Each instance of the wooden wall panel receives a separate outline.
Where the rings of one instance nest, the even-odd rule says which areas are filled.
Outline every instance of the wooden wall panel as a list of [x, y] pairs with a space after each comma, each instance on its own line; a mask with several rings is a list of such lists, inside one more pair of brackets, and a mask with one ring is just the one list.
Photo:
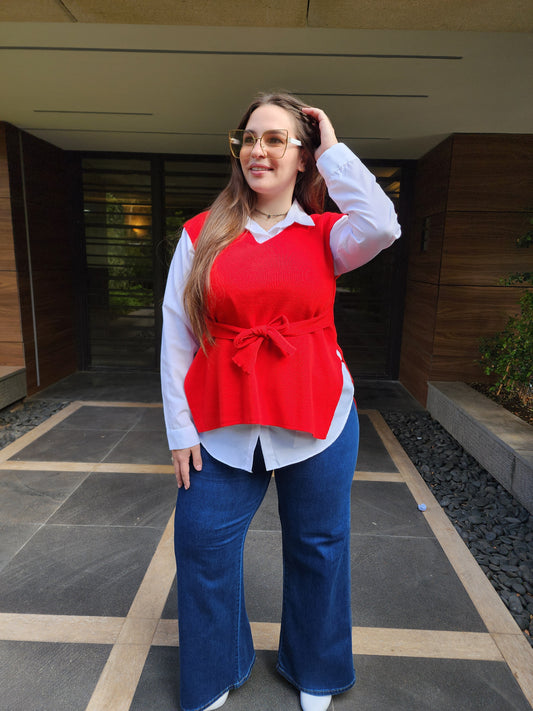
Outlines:
[[452, 211], [485, 211], [489, 212], [526, 211], [532, 209], [533, 183], [533, 135], [489, 134], [456, 134], [453, 138], [453, 149], [447, 210]]
[[17, 275], [15, 271], [1, 271], [0, 276], [0, 342], [16, 342], [21, 340], [21, 329], [18, 294]]
[[407, 286], [399, 379], [411, 393], [420, 401], [425, 402], [427, 391], [427, 383], [431, 369], [433, 346], [433, 333], [435, 324], [438, 299], [438, 286], [410, 280]]
[[446, 213], [441, 213], [416, 219], [410, 241], [408, 274], [410, 279], [435, 284], [439, 284], [445, 225]]
[[533, 271], [533, 248], [517, 248], [516, 238], [531, 229], [527, 213], [514, 212], [497, 213], [489, 212], [454, 212], [447, 214], [445, 240], [442, 258], [441, 284], [498, 286], [501, 278], [518, 271]]
[[24, 340], [24, 353], [26, 372], [27, 394], [31, 395], [39, 390], [36, 361], [35, 346], [35, 340], [31, 337]]
[[[71, 166], [66, 152], [6, 124], [7, 150], [10, 172], [11, 206], [13, 218], [13, 230], [19, 287], [20, 310], [29, 395], [77, 370], [77, 356], [74, 307], [73, 268], [72, 183]], [[22, 171], [21, 155], [25, 161]]]
[[26, 363], [25, 361], [24, 346], [22, 340], [13, 342], [3, 341], [0, 342], [0, 365], [15, 367], [25, 367]]
[[419, 160], [416, 173], [415, 186], [415, 196], [414, 215], [416, 219], [427, 216], [445, 212], [447, 208], [447, 203], [449, 176], [452, 157], [453, 139], [450, 137], [437, 146]]
[[31, 207], [28, 215], [32, 268], [33, 274], [37, 275], [41, 272], [46, 273], [51, 268], [66, 272], [70, 281], [73, 262], [73, 247], [70, 237], [70, 227], [68, 219], [68, 212], [66, 206], [51, 204], [44, 209], [38, 203], [28, 203]]
[[494, 335], [505, 326], [509, 317], [520, 312], [519, 299], [525, 289], [517, 287], [497, 287], [441, 286], [435, 327], [433, 355], [434, 361], [431, 373], [431, 379], [470, 381], [483, 379], [483, 372], [478, 363], [480, 355], [479, 349], [481, 337]]
[[11, 216], [10, 201], [8, 198], [0, 197], [0, 271], [4, 270], [8, 270], [12, 271], [16, 270], [15, 255], [13, 239], [12, 220]]
[[[520, 288], [500, 285], [500, 279], [515, 271], [533, 271], [533, 248], [521, 249], [516, 246], [516, 238], [531, 228], [527, 220], [533, 211], [533, 135], [478, 135], [461, 134], [450, 137], [421, 161], [415, 198], [416, 231], [420, 232], [421, 221], [434, 207], [444, 206], [439, 218], [438, 236], [432, 247], [430, 238], [428, 253], [420, 253], [420, 239], [415, 236], [411, 247], [408, 280], [417, 279], [416, 298], [407, 299], [404, 322], [400, 375], [401, 382], [425, 405], [427, 380], [456, 380], [470, 382], [486, 378], [478, 362], [480, 338], [495, 334], [505, 326], [508, 316], [519, 311]], [[425, 324], [416, 309], [423, 309], [424, 290], [420, 286], [422, 280], [432, 281], [436, 292], [435, 317]], [[430, 353], [424, 351], [424, 339], [417, 333], [419, 328], [426, 328], [432, 339]], [[416, 347], [423, 348], [417, 355]]]
[[0, 198], [10, 199], [9, 177], [7, 157], [6, 136], [6, 128], [4, 123], [0, 122]]

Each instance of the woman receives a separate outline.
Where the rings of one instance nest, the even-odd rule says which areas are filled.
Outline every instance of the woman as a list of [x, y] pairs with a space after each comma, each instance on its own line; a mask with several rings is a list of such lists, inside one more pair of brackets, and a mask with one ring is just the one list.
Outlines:
[[[179, 489], [175, 521], [180, 646], [181, 706], [184, 711], [220, 709], [233, 689], [246, 682], [254, 661], [254, 649], [244, 603], [242, 560], [245, 534], [275, 471], [283, 545], [284, 583], [278, 670], [299, 690], [302, 711], [326, 711], [333, 695], [350, 688], [355, 681], [351, 643], [350, 584], [350, 494], [358, 447], [358, 423], [353, 401], [353, 385], [336, 340], [333, 313], [336, 277], [369, 261], [401, 235], [392, 204], [366, 168], [346, 146], [338, 143], [331, 123], [322, 110], [308, 106], [288, 94], [259, 95], [246, 112], [237, 129], [229, 133], [233, 176], [210, 210], [186, 223], [172, 263], [165, 293], [161, 372], [167, 434]], [[343, 214], [323, 213], [324, 182]]]

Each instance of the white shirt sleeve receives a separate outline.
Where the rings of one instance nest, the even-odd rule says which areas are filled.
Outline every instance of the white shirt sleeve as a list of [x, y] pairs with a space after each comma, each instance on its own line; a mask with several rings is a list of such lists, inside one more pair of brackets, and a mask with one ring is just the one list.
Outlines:
[[317, 162], [317, 167], [326, 182], [329, 194], [344, 215], [333, 227], [329, 238], [334, 261], [335, 272], [337, 276], [365, 264], [400, 237], [401, 231], [392, 202], [379, 185], [374, 176], [345, 144], [340, 143], [331, 147], [321, 155]]
[[168, 276], [163, 304], [163, 327], [161, 349], [161, 384], [165, 419], [169, 449], [181, 449], [194, 446], [200, 442], [198, 433], [192, 420], [184, 389], [184, 383], [187, 372], [199, 347], [199, 343], [193, 333], [183, 305], [183, 292], [191, 267], [194, 254], [194, 248], [187, 232], [183, 230], [172, 260]]

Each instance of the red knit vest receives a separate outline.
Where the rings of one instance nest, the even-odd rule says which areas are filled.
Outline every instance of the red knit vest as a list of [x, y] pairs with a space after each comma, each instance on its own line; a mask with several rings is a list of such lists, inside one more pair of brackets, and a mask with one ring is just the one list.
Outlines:
[[[199, 349], [186, 377], [185, 390], [193, 419], [199, 432], [237, 424], [260, 424], [307, 432], [320, 439], [326, 438], [342, 389], [342, 370], [333, 315], [336, 282], [329, 240], [331, 228], [342, 215], [331, 213], [311, 216], [315, 226], [305, 226], [295, 223], [261, 245], [246, 230], [217, 256], [211, 272], [211, 287], [208, 300], [208, 322], [216, 344], [206, 346], [207, 354]], [[184, 227], [195, 245], [207, 214], [202, 213], [186, 223]]]

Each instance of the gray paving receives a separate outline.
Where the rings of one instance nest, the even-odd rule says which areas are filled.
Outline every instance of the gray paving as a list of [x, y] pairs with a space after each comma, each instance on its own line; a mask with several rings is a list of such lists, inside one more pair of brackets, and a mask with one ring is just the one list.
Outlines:
[[[169, 463], [160, 408], [143, 407], [143, 403], [160, 402], [159, 382], [155, 376], [80, 373], [41, 393], [39, 398], [139, 404], [134, 407], [85, 405], [10, 457], [0, 470], [0, 711], [85, 711], [113, 646], [87, 640], [46, 642], [28, 638], [25, 615], [118, 619], [127, 615], [172, 512], [177, 491], [172, 475], [159, 470]], [[369, 417], [361, 415], [361, 449], [352, 490], [352, 610], [354, 629], [386, 629], [393, 649], [395, 636], [406, 630], [465, 635], [472, 632], [487, 637], [487, 627], [404, 481], [380, 481], [375, 473], [396, 475], [398, 469]], [[532, 709], [506, 661], [388, 653], [354, 654], [358, 682], [352, 690], [333, 699], [332, 711], [456, 711], [525, 711]], [[275, 627], [280, 621], [282, 572], [275, 486], [271, 485], [252, 523], [245, 548], [246, 604], [251, 621]], [[132, 711], [176, 711], [179, 707], [179, 663], [177, 646], [152, 645], [127, 705]], [[271, 649], [259, 649], [250, 681], [229, 695], [226, 711], [298, 711], [297, 692], [275, 672], [276, 653]], [[356, 398], [361, 409], [417, 410], [421, 408], [398, 383], [362, 382]], [[170, 586], [161, 619], [167, 621], [177, 620], [175, 579]], [[9, 633], [2, 634], [2, 622], [10, 618]], [[36, 629], [44, 618], [35, 618]]]

